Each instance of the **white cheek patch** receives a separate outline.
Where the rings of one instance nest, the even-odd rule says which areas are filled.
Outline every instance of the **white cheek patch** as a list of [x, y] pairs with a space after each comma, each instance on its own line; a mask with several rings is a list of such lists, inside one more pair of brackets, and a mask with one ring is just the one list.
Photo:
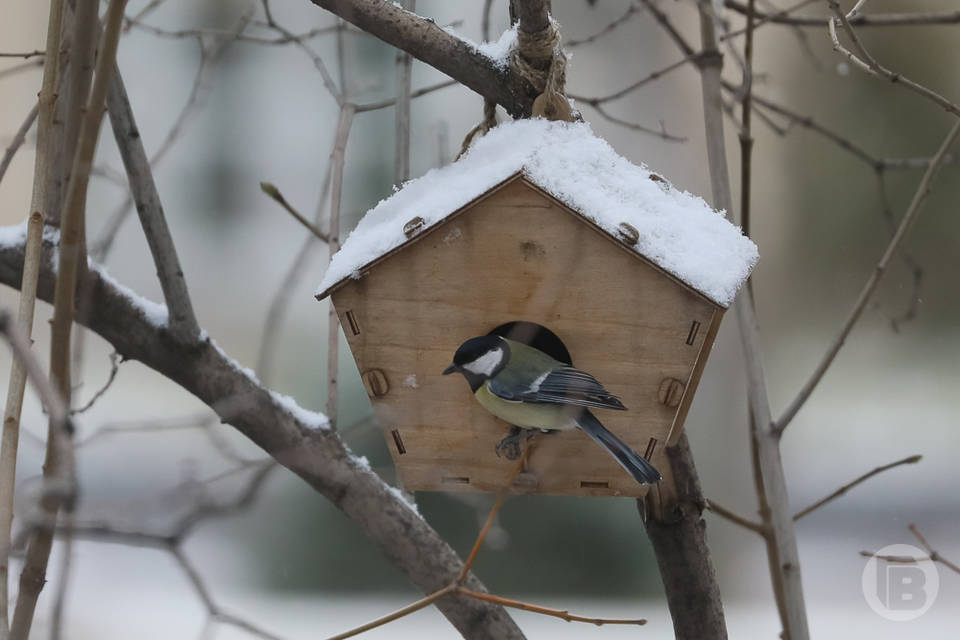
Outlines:
[[489, 376], [500, 363], [503, 357], [503, 351], [499, 348], [490, 351], [473, 361], [464, 365], [466, 370], [476, 375], [480, 375]]

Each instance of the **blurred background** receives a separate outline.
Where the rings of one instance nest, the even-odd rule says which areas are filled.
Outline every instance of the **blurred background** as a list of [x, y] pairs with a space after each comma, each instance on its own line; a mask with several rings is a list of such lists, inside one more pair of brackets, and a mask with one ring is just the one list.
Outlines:
[[[175, 142], [155, 167], [155, 176], [201, 324], [225, 351], [246, 366], [257, 367], [268, 309], [279, 289], [290, 297], [268, 364], [256, 371], [268, 385], [316, 411], [325, 408], [327, 309], [312, 296], [327, 261], [325, 245], [313, 244], [293, 282], [284, 278], [307, 233], [258, 189], [260, 180], [273, 181], [295, 207], [313, 217], [332, 145], [337, 111], [309, 55], [296, 46], [227, 41], [245, 11], [262, 20], [259, 2], [166, 0], [142, 21], [164, 33], [133, 26], [121, 42], [119, 61], [148, 153], [158, 150], [186, 104], [192, 105]], [[826, 378], [784, 436], [783, 453], [792, 505], [800, 509], [876, 466], [919, 453], [923, 462], [886, 472], [804, 519], [797, 527], [811, 630], [816, 637], [955, 637], [960, 576], [942, 570], [939, 596], [925, 616], [905, 624], [886, 621], [867, 606], [861, 590], [862, 551], [914, 541], [906, 526], [914, 522], [943, 555], [960, 559], [958, 388], [960, 384], [958, 168], [947, 164], [905, 246], [922, 272], [918, 291], [913, 268], [898, 258]], [[774, 414], [787, 405], [821, 357], [886, 246], [891, 227], [884, 210], [901, 217], [922, 175], [922, 167], [881, 171], [789, 117], [770, 114], [776, 128], [754, 118], [753, 237], [762, 253], [754, 283]], [[351, 522], [291, 474], [274, 469], [250, 508], [200, 525], [183, 547], [219, 604], [284, 638], [321, 637], [353, 627], [420, 597]], [[162, 531], [209, 493], [223, 502], [235, 498], [257, 468], [231, 473], [238, 459], [258, 459], [259, 451], [177, 386], [135, 362], [125, 362], [107, 394], [78, 420], [80, 448], [81, 520]], [[522, 613], [516, 619], [530, 638], [672, 636], [656, 565], [632, 499], [511, 497], [474, 570], [497, 593], [592, 615], [649, 618], [646, 629], [579, 626]], [[836, 132], [876, 159], [928, 158], [939, 145], [952, 119], [926, 101], [850, 67], [832, 50], [826, 29], [765, 25], [756, 31], [755, 93]], [[94, 542], [76, 542], [65, 614], [70, 637], [194, 638], [204, 630], [205, 611], [173, 559], [161, 551]], [[614, 117], [686, 137], [680, 144], [615, 124], [582, 102], [583, 117], [621, 154], [662, 173], [679, 187], [709, 198], [699, 75], [688, 65], [603, 108]], [[743, 365], [733, 317], [722, 328], [686, 425], [706, 496], [753, 518], [757, 506], [750, 469]], [[567, 92], [588, 97], [611, 93], [683, 57], [647, 11], [640, 8], [602, 38], [571, 48]], [[709, 540], [727, 608], [731, 637], [775, 637], [780, 631], [761, 539], [707, 513]], [[955, 60], [960, 25], [861, 29], [866, 46], [886, 65], [955, 100], [960, 92]], [[346, 230], [393, 188], [394, 111], [386, 109], [358, 115], [346, 151], [343, 223]], [[457, 85], [416, 99], [412, 105], [412, 177], [453, 160], [464, 134], [482, 118], [482, 100]], [[341, 343], [340, 423], [347, 443], [389, 481], [393, 466], [346, 343]], [[342, 64], [347, 95], [360, 104], [395, 95], [396, 50], [353, 29], [346, 31]], [[420, 512], [461, 553], [468, 551], [492, 497], [417, 494]], [[114, 277], [149, 299], [163, 300], [141, 230], [133, 215], [122, 224], [105, 264]], [[2, 58], [0, 67], [0, 146], [6, 147], [36, 99], [41, 73], [33, 59]], [[127, 197], [121, 162], [105, 123], [88, 208], [88, 231], [94, 243]], [[554, 0], [554, 13], [568, 42], [592, 36], [628, 11], [631, 2]], [[45, 423], [35, 397], [28, 395], [18, 470], [18, 505], [27, 509], [37, 492]], [[0, 26], [0, 51], [42, 50], [48, 3], [11, 3]], [[0, 184], [0, 224], [17, 225], [29, 208], [34, 132]], [[417, 0], [417, 12], [480, 42], [483, 2]], [[86, 333], [76, 396], [83, 403], [107, 381], [111, 346]], [[273, 18], [296, 33], [336, 25], [332, 16], [305, 1], [276, 3]], [[457, 637], [434, 610], [425, 610], [368, 637]], [[692, 44], [700, 42], [695, 4], [685, 0], [660, 4]], [[874, 1], [868, 12], [952, 9], [948, 0]], [[45, 638], [60, 559], [56, 549], [35, 630]], [[338, 77], [336, 37], [329, 32], [307, 41]], [[40, 354], [48, 350], [48, 305], [40, 305], [34, 329]], [[508, 27], [507, 1], [496, 0], [490, 16], [493, 39]], [[413, 89], [443, 81], [443, 74], [415, 61]], [[727, 121], [733, 185], [739, 185], [737, 129]], [[248, 637], [229, 626], [213, 625], [211, 638]], [[729, 54], [724, 75], [737, 85], [741, 72]], [[6, 387], [10, 354], [0, 353], [0, 385]], [[803, 14], [826, 17], [826, 3], [813, 3]], [[16, 292], [3, 288], [0, 305], [15, 307]], [[204, 29], [201, 38], [169, 36], [183, 29]], [[249, 34], [274, 39], [277, 33], [251, 28]], [[129, 16], [149, 3], [130, 0]], [[728, 12], [732, 30], [743, 21]]]

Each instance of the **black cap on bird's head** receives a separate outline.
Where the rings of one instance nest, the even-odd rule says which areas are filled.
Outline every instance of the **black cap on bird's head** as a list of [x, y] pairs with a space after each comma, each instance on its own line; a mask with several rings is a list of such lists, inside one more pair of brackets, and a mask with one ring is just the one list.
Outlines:
[[509, 355], [509, 347], [504, 339], [496, 335], [486, 335], [469, 339], [462, 344], [455, 353], [452, 364], [443, 371], [444, 375], [459, 372], [468, 378], [473, 383], [472, 378], [489, 378], [495, 375], [505, 365]]

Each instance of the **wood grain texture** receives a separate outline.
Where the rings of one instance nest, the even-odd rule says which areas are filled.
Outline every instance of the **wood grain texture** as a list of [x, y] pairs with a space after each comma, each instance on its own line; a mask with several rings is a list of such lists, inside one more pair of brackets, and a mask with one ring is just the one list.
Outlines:
[[[346, 282], [334, 291], [333, 299], [360, 371], [381, 370], [389, 383], [389, 392], [371, 399], [405, 486], [413, 490], [494, 491], [501, 487], [511, 462], [497, 457], [493, 448], [510, 426], [487, 413], [473, 398], [468, 386], [459, 376], [441, 376], [457, 347], [465, 340], [513, 320], [533, 321], [554, 331], [566, 344], [576, 366], [593, 374], [628, 407], [628, 412], [596, 411], [597, 418], [641, 454], [656, 440], [652, 462], [661, 470], [667, 467], [662, 448], [672, 433], [679, 433], [702, 367], [719, 320], [717, 306], [671, 277], [522, 178], [509, 182], [371, 266], [363, 278]], [[647, 492], [581, 431], [538, 436], [525, 474], [515, 491], [570, 495], [615, 495], [639, 497]], [[688, 382], [679, 407], [662, 405], [657, 394], [665, 377]], [[392, 432], [397, 431], [406, 453], [400, 454]], [[701, 323], [690, 344], [692, 322]]]

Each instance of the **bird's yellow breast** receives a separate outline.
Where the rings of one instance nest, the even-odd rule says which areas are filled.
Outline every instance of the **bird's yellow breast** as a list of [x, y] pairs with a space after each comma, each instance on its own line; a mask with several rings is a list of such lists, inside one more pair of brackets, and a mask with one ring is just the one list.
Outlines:
[[486, 382], [475, 391], [476, 400], [489, 412], [512, 425], [525, 428], [536, 428], [554, 430], [565, 430], [577, 427], [575, 419], [581, 408], [569, 405], [542, 403], [528, 403], [520, 401], [511, 401], [501, 398], [490, 392]]

